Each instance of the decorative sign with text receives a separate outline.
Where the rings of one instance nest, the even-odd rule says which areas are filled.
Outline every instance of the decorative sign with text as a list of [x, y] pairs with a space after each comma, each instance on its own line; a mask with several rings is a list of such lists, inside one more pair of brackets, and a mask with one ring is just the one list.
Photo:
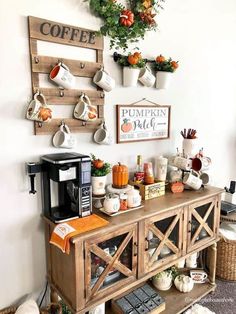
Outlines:
[[141, 141], [154, 140], [161, 139], [165, 139], [169, 138], [170, 110], [170, 106], [164, 105], [117, 105], [117, 143], [123, 143]]

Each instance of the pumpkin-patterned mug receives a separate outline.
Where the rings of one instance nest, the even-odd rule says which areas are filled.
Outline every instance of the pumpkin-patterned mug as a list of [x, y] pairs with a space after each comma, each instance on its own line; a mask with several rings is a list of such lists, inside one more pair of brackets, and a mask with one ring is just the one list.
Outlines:
[[84, 121], [93, 121], [97, 119], [97, 107], [92, 105], [88, 96], [84, 94], [83, 93], [80, 97], [79, 101], [76, 105], [74, 109], [74, 117], [77, 119]]
[[36, 92], [33, 99], [30, 103], [27, 110], [26, 117], [27, 119], [39, 122], [50, 122], [52, 117], [52, 110], [47, 106], [45, 97], [44, 96], [41, 92]]

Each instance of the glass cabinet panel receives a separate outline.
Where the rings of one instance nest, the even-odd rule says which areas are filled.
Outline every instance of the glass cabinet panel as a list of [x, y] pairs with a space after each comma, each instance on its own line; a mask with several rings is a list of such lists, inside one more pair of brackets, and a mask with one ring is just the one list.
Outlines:
[[215, 223], [216, 216], [216, 212], [218, 204], [215, 198], [202, 202], [190, 207], [189, 209], [188, 244], [188, 252], [195, 249], [204, 242], [211, 240], [216, 237], [215, 231], [216, 221]]
[[130, 226], [126, 232], [119, 231], [93, 240], [85, 241], [85, 272], [89, 272], [87, 290], [87, 298], [97, 295], [112, 286], [122, 284], [122, 282], [131, 281], [136, 279], [137, 249], [137, 235], [136, 224], [135, 227]]
[[146, 224], [146, 243], [145, 252], [146, 250], [145, 259], [145, 267], [147, 272], [157, 267], [164, 262], [168, 262], [177, 258], [181, 255], [182, 239], [182, 209], [178, 209], [168, 213], [161, 218], [157, 216], [148, 220]]

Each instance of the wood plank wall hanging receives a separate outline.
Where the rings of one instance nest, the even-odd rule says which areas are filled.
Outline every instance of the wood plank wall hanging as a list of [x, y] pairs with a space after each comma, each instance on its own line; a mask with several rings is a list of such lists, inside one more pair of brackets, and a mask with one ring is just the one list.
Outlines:
[[[71, 89], [67, 90], [63, 90], [58, 87], [42, 88], [39, 85], [39, 74], [49, 74], [52, 68], [60, 61], [64, 63], [69, 67], [70, 71], [74, 76], [79, 77], [93, 78], [95, 74], [103, 65], [103, 49], [104, 45], [102, 36], [97, 36], [95, 31], [76, 27], [35, 17], [28, 16], [29, 34], [29, 41], [31, 60], [32, 92], [36, 93], [38, 90], [43, 93], [49, 105], [76, 105], [81, 94], [84, 93], [90, 98], [92, 104], [97, 106], [98, 110], [98, 119], [93, 122], [84, 122], [71, 117], [67, 119], [63, 117], [58, 119], [52, 119], [51, 122], [42, 124], [35, 121], [35, 134], [51, 134], [56, 132], [62, 120], [68, 125], [72, 132], [93, 132], [101, 122], [104, 116], [104, 92], [100, 88], [88, 90]], [[75, 60], [57, 57], [43, 56], [38, 54], [38, 41], [42, 41], [91, 49], [96, 50], [96, 62], [92, 62], [80, 60]]]
[[117, 143], [125, 143], [143, 141], [157, 140], [162, 139], [166, 139], [170, 137], [170, 117], [171, 107], [168, 105], [161, 105], [155, 104], [150, 101], [151, 105], [143, 104], [141, 100], [139, 105], [136, 103], [128, 105], [116, 105], [117, 117]]

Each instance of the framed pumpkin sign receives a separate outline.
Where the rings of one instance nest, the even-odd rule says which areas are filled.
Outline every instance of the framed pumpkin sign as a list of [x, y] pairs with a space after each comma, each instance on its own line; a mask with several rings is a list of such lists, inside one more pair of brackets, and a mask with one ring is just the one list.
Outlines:
[[134, 105], [116, 105], [117, 117], [117, 143], [125, 143], [143, 141], [157, 140], [162, 139], [166, 139], [170, 137], [170, 117], [171, 107], [168, 105]]

